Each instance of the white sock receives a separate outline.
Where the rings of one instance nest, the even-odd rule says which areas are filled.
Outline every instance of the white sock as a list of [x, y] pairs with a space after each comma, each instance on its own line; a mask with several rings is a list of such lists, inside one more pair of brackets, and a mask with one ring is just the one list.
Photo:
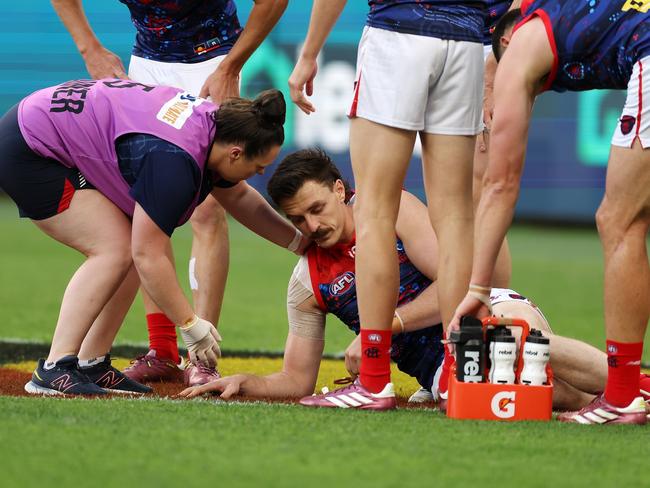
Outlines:
[[54, 368], [56, 364], [56, 362], [45, 362], [43, 368], [45, 370], [50, 370]]
[[86, 360], [79, 360], [79, 365], [81, 368], [85, 368], [93, 366], [98, 364], [104, 361], [106, 356], [104, 355], [94, 358], [93, 358]]

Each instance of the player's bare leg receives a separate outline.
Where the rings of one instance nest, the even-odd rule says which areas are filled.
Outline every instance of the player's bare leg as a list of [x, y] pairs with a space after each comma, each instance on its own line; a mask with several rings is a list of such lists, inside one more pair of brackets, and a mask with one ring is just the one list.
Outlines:
[[[554, 377], [560, 379], [567, 384], [586, 394], [594, 394], [602, 392], [605, 386], [607, 374], [607, 358], [605, 353], [584, 342], [558, 335], [553, 332], [545, 317], [538, 311], [527, 304], [515, 301], [497, 303], [493, 308], [493, 312], [496, 316], [514, 318], [520, 318], [526, 321], [530, 327], [539, 330], [550, 339], [551, 361]], [[521, 333], [521, 328], [513, 327], [512, 332], [519, 344]], [[577, 407], [581, 408], [584, 404]]]
[[618, 407], [626, 406], [639, 394], [639, 371], [644, 337], [650, 312], [650, 273], [646, 245], [646, 239], [650, 222], [650, 173], [647, 169], [650, 164], [650, 150], [643, 150], [637, 139], [632, 148], [612, 146], [607, 175], [605, 196], [597, 213], [597, 224], [604, 252], [605, 269], [604, 288], [605, 320], [609, 369], [605, 400]]
[[595, 398], [595, 395], [579, 390], [570, 384], [555, 376], [554, 380], [553, 395], [552, 402], [554, 410], [568, 410], [573, 411], [578, 410], [587, 405]]
[[456, 308], [467, 292], [471, 273], [473, 250], [473, 227], [472, 168], [475, 140], [475, 136], [455, 136], [420, 133], [423, 151], [423, 172], [430, 219], [439, 241], [439, 258], [438, 281], [445, 284], [438, 288], [440, 308], [444, 326], [447, 327]]
[[[351, 120], [350, 135], [350, 151], [356, 186], [356, 198], [354, 207], [356, 234], [356, 285], [362, 334], [362, 346], [361, 383], [372, 392], [379, 392], [391, 373], [380, 374], [368, 366], [376, 358], [369, 353], [376, 348], [364, 344], [364, 336], [369, 330], [376, 331], [382, 336], [383, 345], [390, 344], [390, 331], [398, 296], [399, 276], [397, 253], [395, 246], [395, 227], [404, 177], [412, 153], [416, 132], [384, 126], [361, 118], [355, 118]], [[386, 350], [378, 354], [388, 356], [388, 348]]]
[[80, 360], [85, 360], [104, 355], [109, 352], [113, 344], [115, 338], [133, 302], [138, 290], [140, 282], [135, 266], [132, 266], [118, 289], [105, 306], [97, 318], [84, 338], [79, 354]]
[[132, 264], [130, 241], [131, 235], [131, 224], [122, 211], [96, 190], [81, 190], [76, 192], [67, 211], [50, 218], [34, 222], [41, 230], [56, 240], [84, 254], [87, 258], [74, 274], [67, 287], [63, 299], [47, 362], [52, 362], [65, 356], [76, 355], [79, 351], [84, 338], [93, 323], [120, 285]]
[[195, 309], [198, 315], [214, 324], [218, 324], [224, 296], [229, 266], [229, 242], [227, 218], [225, 210], [212, 195], [208, 195], [204, 202], [196, 208], [190, 220], [192, 226], [193, 236], [190, 265], [190, 283]]

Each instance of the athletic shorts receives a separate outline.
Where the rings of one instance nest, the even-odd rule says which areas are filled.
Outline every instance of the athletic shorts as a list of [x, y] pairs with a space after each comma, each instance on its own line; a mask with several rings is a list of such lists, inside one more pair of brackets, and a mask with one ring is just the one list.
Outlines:
[[391, 359], [396, 363], [399, 370], [415, 378], [422, 387], [431, 391], [435, 376], [444, 359], [444, 346], [442, 342], [442, 325], [438, 324], [433, 326], [399, 335], [393, 337], [391, 348]]
[[483, 44], [463, 41], [442, 40], [438, 38], [401, 33], [365, 26], [358, 49], [357, 66], [353, 100], [348, 113], [348, 117], [359, 117], [391, 127], [442, 135], [476, 135], [482, 130], [481, 116], [483, 89]]
[[0, 188], [6, 192], [18, 206], [19, 216], [36, 220], [47, 219], [64, 211], [68, 208], [76, 189], [95, 189], [77, 169], [64, 166], [56, 160], [40, 156], [31, 150], [26, 143], [19, 128], [17, 115], [18, 104], [5, 114], [0, 121]]
[[636, 62], [628, 84], [626, 101], [620, 118], [610, 144], [617, 146], [631, 148], [637, 137], [644, 149], [650, 147], [650, 94], [650, 57], [646, 57]]
[[147, 59], [132, 55], [129, 62], [128, 77], [140, 83], [171, 86], [183, 89], [192, 94], [198, 95], [205, 81], [216, 69], [225, 57], [225, 55], [216, 57], [197, 63], [181, 63], [163, 62]]

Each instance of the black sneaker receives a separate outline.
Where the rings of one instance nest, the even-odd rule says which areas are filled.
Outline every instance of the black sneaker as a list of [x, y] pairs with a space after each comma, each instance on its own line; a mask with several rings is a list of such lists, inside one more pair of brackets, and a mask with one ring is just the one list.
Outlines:
[[94, 383], [112, 393], [135, 394], [142, 394], [149, 393], [154, 390], [150, 387], [146, 386], [131, 379], [115, 368], [111, 364], [110, 354], [107, 354], [102, 362], [91, 366], [79, 368]]
[[32, 380], [25, 385], [25, 391], [31, 394], [52, 395], [103, 395], [107, 393], [104, 389], [100, 387], [90, 380], [78, 367], [78, 358], [75, 356], [66, 356], [56, 361], [53, 368], [46, 370], [44, 367], [45, 359], [39, 359], [37, 367], [32, 376]]

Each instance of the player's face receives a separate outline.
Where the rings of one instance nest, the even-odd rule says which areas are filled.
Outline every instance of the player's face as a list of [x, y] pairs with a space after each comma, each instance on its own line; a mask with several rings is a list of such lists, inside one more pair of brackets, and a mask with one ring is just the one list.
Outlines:
[[320, 247], [327, 248], [351, 238], [350, 234], [352, 225], [351, 220], [351, 211], [345, 203], [345, 187], [341, 181], [337, 180], [332, 187], [315, 181], [307, 181], [292, 198], [285, 200], [281, 206], [287, 217], [303, 234], [310, 238]]
[[281, 147], [278, 145], [270, 147], [266, 152], [254, 157], [249, 157], [244, 154], [243, 149], [239, 146], [220, 145], [214, 144], [213, 149], [209, 161], [210, 168], [217, 171], [221, 177], [229, 181], [234, 182], [245, 180], [256, 174], [263, 174], [266, 167], [272, 164], [279, 154]]

